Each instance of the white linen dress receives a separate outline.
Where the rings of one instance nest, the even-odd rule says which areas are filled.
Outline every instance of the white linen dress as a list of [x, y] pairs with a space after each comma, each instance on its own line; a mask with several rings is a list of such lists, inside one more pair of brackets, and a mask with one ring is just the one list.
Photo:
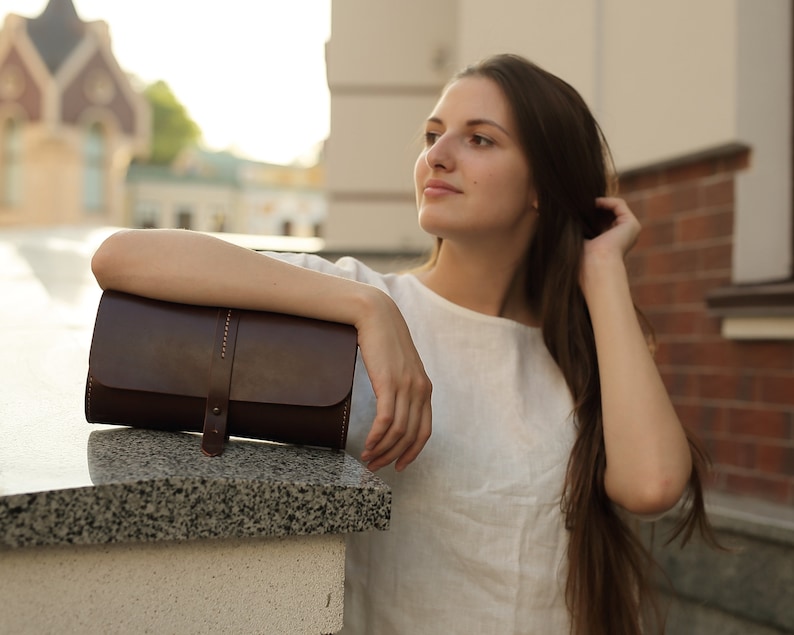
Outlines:
[[[418, 459], [400, 474], [389, 465], [377, 474], [392, 487], [393, 499], [390, 531], [351, 534], [347, 541], [344, 635], [491, 635], [568, 634], [570, 621], [564, 598], [566, 533], [560, 508], [562, 486], [575, 432], [572, 400], [562, 374], [545, 348], [540, 330], [463, 308], [434, 293], [411, 274], [378, 274], [353, 258], [344, 258], [333, 264], [316, 256], [272, 254], [294, 264], [372, 284], [390, 294], [402, 312], [432, 383], [433, 435]], [[375, 400], [365, 369], [358, 359], [347, 451], [358, 458], [375, 414]]]

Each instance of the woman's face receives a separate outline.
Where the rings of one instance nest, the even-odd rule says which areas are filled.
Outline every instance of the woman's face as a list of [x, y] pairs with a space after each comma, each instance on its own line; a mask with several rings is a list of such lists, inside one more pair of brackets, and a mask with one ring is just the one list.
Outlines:
[[514, 118], [509, 105], [498, 85], [490, 79], [476, 76], [458, 79], [445, 91], [425, 125], [425, 147], [415, 163], [415, 183], [420, 226], [429, 234], [450, 240], [475, 240], [529, 238], [535, 221], [536, 196], [531, 184], [530, 166], [519, 143]]

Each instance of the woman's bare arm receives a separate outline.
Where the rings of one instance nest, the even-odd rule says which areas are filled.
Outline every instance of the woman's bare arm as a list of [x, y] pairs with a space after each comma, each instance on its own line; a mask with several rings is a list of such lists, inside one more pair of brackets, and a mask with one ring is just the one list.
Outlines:
[[605, 487], [610, 499], [631, 512], [639, 514], [656, 514], [671, 508], [680, 498], [687, 484], [691, 470], [691, 455], [687, 439], [651, 355], [632, 302], [623, 256], [633, 244], [639, 231], [639, 224], [623, 200], [599, 199], [599, 205], [616, 213], [616, 223], [610, 230], [586, 244], [582, 272], [582, 287], [593, 323], [601, 384], [603, 425], [606, 453]]

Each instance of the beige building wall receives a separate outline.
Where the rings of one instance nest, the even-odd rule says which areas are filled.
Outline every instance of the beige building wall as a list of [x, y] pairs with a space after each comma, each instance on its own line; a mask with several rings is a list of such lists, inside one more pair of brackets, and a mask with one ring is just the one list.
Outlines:
[[[422, 244], [422, 235], [411, 233], [410, 223], [415, 223], [410, 200], [412, 163], [418, 149], [406, 149], [452, 70], [495, 52], [517, 52], [573, 83], [590, 105], [603, 126], [620, 170], [674, 159], [728, 144], [744, 144], [751, 148], [751, 165], [739, 182], [733, 277], [738, 282], [755, 282], [788, 278], [792, 272], [791, 131], [791, 6], [789, 0], [647, 0], [490, 0], [402, 1], [334, 0], [328, 62], [332, 117], [328, 161], [331, 202], [328, 237], [332, 247]], [[369, 215], [394, 214], [374, 221]]]
[[385, 0], [335, 0], [332, 5], [332, 36], [327, 48], [328, 80], [331, 93], [331, 136], [327, 145], [329, 217], [325, 235], [330, 250], [380, 250], [421, 249], [429, 247], [431, 240], [418, 229], [412, 175], [421, 124], [431, 110], [441, 88], [456, 65], [454, 52], [457, 29], [457, 0], [392, 2]]

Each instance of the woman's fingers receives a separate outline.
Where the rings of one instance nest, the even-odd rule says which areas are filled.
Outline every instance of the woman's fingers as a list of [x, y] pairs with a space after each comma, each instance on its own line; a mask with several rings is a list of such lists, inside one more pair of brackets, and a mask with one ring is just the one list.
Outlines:
[[366, 441], [366, 450], [361, 456], [370, 469], [374, 471], [397, 460], [396, 470], [402, 470], [416, 458], [428, 440], [431, 432], [430, 383], [423, 372], [420, 376], [405, 380], [393, 396], [389, 391], [376, 391], [378, 406], [376, 417]]
[[419, 428], [412, 444], [402, 453], [395, 466], [395, 468], [398, 472], [403, 470], [407, 466], [416, 459], [425, 446], [431, 435], [432, 431], [432, 417], [430, 400], [428, 399], [421, 408]]

